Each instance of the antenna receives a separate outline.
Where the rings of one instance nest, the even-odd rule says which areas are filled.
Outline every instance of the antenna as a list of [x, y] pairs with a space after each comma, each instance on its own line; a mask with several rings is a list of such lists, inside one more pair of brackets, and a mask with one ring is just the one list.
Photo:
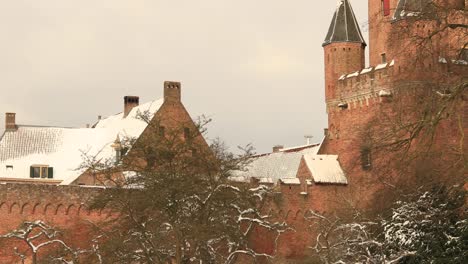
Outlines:
[[309, 145], [311, 144], [311, 139], [314, 137], [311, 135], [305, 135], [304, 137], [306, 140], [306, 144]]

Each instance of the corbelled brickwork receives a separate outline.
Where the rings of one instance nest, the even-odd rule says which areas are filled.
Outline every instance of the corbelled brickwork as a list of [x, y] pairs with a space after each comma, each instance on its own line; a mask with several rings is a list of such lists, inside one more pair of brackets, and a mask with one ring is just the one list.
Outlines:
[[[61, 186], [45, 185], [23, 184], [0, 184], [0, 234], [5, 234], [12, 230], [16, 229], [23, 221], [34, 221], [41, 220], [63, 232], [64, 240], [71, 246], [76, 248], [89, 249], [91, 240], [93, 237], [93, 231], [94, 225], [113, 216], [107, 211], [93, 211], [88, 208], [94, 196], [105, 190], [101, 188], [95, 188], [75, 186]], [[9, 239], [2, 242], [0, 249], [0, 263], [20, 263], [19, 257], [14, 254], [16, 247], [21, 251], [26, 251], [26, 245], [18, 240]], [[39, 255], [47, 253], [47, 248]]]

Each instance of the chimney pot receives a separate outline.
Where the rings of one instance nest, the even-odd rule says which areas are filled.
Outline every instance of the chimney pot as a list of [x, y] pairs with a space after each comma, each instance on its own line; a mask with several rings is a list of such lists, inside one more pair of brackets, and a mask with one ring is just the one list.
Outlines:
[[17, 130], [16, 119], [16, 113], [6, 113], [5, 116], [5, 130], [8, 131], [13, 131]]
[[273, 147], [273, 153], [281, 152], [279, 151], [285, 147], [282, 145], [277, 145]]
[[133, 108], [139, 105], [139, 97], [137, 96], [125, 96], [124, 99], [124, 118], [126, 118]]
[[166, 81], [164, 83], [164, 101], [173, 102], [180, 102], [181, 100], [181, 84], [180, 82]]
[[98, 120], [101, 120], [102, 118], [102, 116], [100, 115], [98, 115]]

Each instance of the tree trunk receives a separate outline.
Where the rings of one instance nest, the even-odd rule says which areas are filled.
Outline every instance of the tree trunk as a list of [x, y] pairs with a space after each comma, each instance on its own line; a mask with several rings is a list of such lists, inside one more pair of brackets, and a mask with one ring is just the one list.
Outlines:
[[176, 264], [181, 264], [182, 262], [182, 257], [181, 242], [179, 238], [179, 233], [177, 229], [175, 229], [176, 248]]

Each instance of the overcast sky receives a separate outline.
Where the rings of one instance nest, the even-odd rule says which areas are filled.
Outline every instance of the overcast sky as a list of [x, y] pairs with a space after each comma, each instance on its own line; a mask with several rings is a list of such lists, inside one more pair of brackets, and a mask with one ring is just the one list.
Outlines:
[[[304, 135], [314, 135], [314, 141], [319, 142], [327, 125], [324, 100], [323, 52], [321, 46], [336, 6], [336, 0], [195, 0], [0, 0], [0, 134], [4, 127], [4, 112], [17, 112], [17, 124], [28, 124], [81, 127], [96, 121], [98, 115], [106, 116], [122, 111], [124, 95], [139, 95], [141, 103], [162, 97], [163, 84], [165, 80], [181, 81], [183, 102], [193, 118], [203, 114], [214, 119], [209, 128], [208, 138], [220, 137], [234, 150], [237, 145], [253, 144], [259, 152], [268, 152], [275, 143], [290, 146], [305, 144]], [[363, 25], [367, 19], [367, 0], [352, 0], [358, 21]]]

